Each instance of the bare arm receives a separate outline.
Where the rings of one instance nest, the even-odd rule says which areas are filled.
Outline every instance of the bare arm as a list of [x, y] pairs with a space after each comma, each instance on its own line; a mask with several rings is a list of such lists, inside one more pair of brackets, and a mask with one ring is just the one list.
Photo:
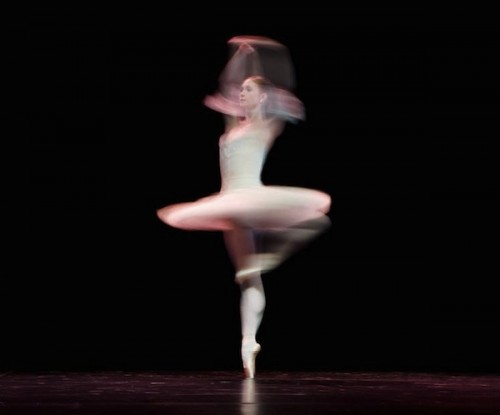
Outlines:
[[219, 87], [217, 93], [207, 96], [203, 103], [208, 107], [214, 110], [225, 114], [226, 122], [231, 125], [238, 121], [238, 117], [242, 117], [244, 115], [239, 103], [239, 93], [241, 84], [248, 74], [260, 73], [259, 62], [254, 49], [249, 43], [240, 43], [237, 49], [224, 68], [219, 78]]
[[[261, 61], [255, 47], [263, 47], [286, 50], [285, 46], [269, 38], [256, 36], [235, 36], [227, 42], [237, 48], [219, 76], [219, 86], [217, 92], [205, 98], [204, 104], [208, 107], [234, 119], [226, 119], [226, 125], [230, 126], [237, 122], [239, 117], [243, 117], [244, 113], [239, 103], [239, 95], [241, 84], [247, 77], [255, 75], [265, 75], [261, 65]], [[303, 103], [289, 90], [276, 88], [272, 96], [271, 103], [268, 107], [268, 115], [280, 118], [290, 122], [296, 122], [305, 118]], [[285, 75], [291, 71], [286, 71]]]
[[246, 77], [253, 75], [262, 74], [262, 69], [257, 55], [254, 48], [248, 43], [240, 43], [237, 50], [228, 62], [219, 77], [220, 89], [224, 96], [233, 97], [235, 94], [235, 89], [239, 93], [240, 86]]

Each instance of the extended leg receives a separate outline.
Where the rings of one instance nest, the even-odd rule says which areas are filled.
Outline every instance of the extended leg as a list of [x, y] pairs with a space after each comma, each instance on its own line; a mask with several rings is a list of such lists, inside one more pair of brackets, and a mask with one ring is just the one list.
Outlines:
[[254, 256], [253, 262], [259, 265], [259, 269], [263, 272], [267, 272], [273, 270], [298, 251], [302, 249], [310, 243], [330, 226], [330, 219], [326, 216], [321, 216], [316, 219], [301, 223], [291, 228], [273, 230], [261, 232], [262, 244], [260, 252]]
[[298, 251], [304, 248], [331, 226], [331, 220], [326, 216], [321, 216], [316, 219], [304, 222], [289, 229], [285, 232], [282, 245], [278, 250], [283, 259], [287, 259]]

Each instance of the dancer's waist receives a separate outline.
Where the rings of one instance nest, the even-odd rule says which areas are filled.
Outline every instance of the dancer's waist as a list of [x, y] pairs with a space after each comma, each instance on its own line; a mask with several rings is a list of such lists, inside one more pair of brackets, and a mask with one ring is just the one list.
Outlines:
[[238, 175], [240, 176], [227, 177], [222, 179], [222, 183], [221, 190], [223, 191], [228, 190], [232, 190], [236, 189], [258, 187], [263, 185], [259, 177], [252, 176]]

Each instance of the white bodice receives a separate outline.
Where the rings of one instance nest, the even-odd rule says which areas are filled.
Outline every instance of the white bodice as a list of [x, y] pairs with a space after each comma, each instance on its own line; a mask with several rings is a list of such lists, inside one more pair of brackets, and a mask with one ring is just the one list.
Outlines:
[[258, 130], [251, 130], [241, 129], [235, 133], [225, 134], [219, 140], [220, 156], [221, 191], [260, 186], [262, 185], [261, 178], [262, 169], [268, 152], [268, 146], [266, 141]]

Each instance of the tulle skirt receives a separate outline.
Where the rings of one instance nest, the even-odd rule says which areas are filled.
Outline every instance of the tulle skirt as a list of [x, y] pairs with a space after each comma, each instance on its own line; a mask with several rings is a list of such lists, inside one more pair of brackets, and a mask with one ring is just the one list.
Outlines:
[[305, 221], [312, 220], [325, 215], [330, 210], [331, 196], [321, 191], [307, 188], [286, 186], [269, 186], [263, 185], [257, 187], [227, 190], [190, 202], [169, 205], [157, 211], [158, 217], [164, 222], [172, 227], [189, 230], [223, 231], [233, 229], [236, 225], [255, 229], [281, 229], [293, 226]]

